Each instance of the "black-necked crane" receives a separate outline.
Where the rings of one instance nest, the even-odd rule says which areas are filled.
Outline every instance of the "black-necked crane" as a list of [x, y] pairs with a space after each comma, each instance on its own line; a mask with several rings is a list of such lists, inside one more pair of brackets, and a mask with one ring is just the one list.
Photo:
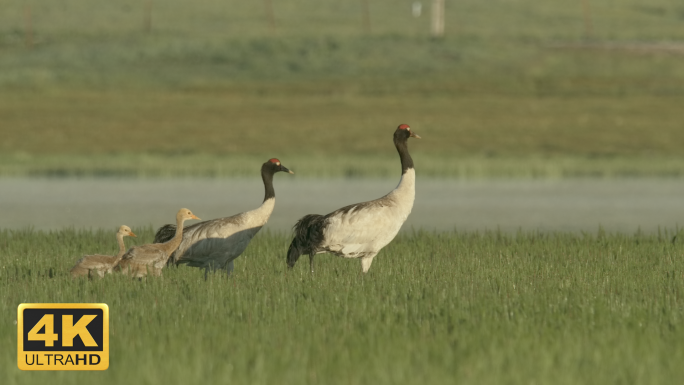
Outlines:
[[[177, 264], [184, 264], [205, 269], [205, 277], [207, 272], [222, 269], [230, 274], [234, 267], [233, 261], [242, 254], [252, 239], [267, 222], [273, 211], [275, 204], [275, 193], [273, 185], [273, 178], [275, 173], [280, 172], [295, 173], [283, 166], [278, 159], [272, 158], [264, 163], [261, 168], [261, 174], [265, 190], [265, 194], [262, 204], [256, 209], [231, 216], [206, 221], [189, 226], [184, 230], [182, 242], [170, 261]], [[164, 242], [175, 230], [174, 225], [165, 225], [158, 230], [154, 242]]]
[[406, 124], [400, 124], [394, 133], [393, 140], [401, 161], [402, 173], [398, 186], [386, 195], [376, 200], [354, 204], [341, 208], [326, 215], [310, 214], [301, 218], [294, 227], [294, 237], [288, 250], [287, 263], [290, 268], [294, 266], [301, 254], [309, 255], [311, 271], [313, 271], [314, 254], [329, 253], [346, 258], [360, 258], [364, 274], [368, 271], [374, 258], [382, 248], [392, 241], [411, 212], [415, 197], [415, 172], [413, 162], [408, 150], [407, 142], [410, 137], [419, 138]]

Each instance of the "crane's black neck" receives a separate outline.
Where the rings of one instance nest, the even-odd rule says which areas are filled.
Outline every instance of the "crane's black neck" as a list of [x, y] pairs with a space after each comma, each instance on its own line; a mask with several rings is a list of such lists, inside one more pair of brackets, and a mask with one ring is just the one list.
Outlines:
[[263, 182], [264, 182], [265, 191], [264, 202], [269, 199], [274, 198], [275, 198], [275, 193], [273, 185], [273, 177], [274, 173], [272, 171], [268, 170], [262, 170], [261, 173]]
[[413, 161], [409, 153], [407, 145], [407, 139], [399, 139], [395, 141], [395, 145], [400, 157], [402, 168], [402, 174], [406, 173], [408, 169], [413, 169], [414, 165]]

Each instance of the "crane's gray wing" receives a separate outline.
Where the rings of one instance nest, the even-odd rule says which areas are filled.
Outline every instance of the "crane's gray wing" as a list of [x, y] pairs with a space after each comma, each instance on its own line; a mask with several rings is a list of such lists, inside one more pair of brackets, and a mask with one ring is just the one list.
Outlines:
[[[221, 218], [206, 221], [195, 224], [184, 229], [182, 242], [179, 247], [172, 255], [172, 260], [176, 263], [181, 263], [182, 260], [189, 258], [188, 251], [192, 248], [192, 254], [199, 255], [214, 251], [217, 247], [221, 247], [225, 246], [227, 240], [234, 234], [240, 231], [243, 223], [243, 213], [231, 217]], [[202, 243], [204, 246], [195, 247], [198, 243]]]
[[200, 267], [205, 267], [222, 268], [228, 263], [239, 256], [247, 247], [251, 240], [261, 227], [255, 227], [236, 231], [226, 237], [208, 237], [200, 239], [186, 249], [177, 263], [185, 263], [191, 266]]

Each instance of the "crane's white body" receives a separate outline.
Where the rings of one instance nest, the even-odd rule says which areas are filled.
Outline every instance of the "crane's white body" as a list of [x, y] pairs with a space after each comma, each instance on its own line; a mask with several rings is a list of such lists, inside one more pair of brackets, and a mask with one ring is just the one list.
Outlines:
[[354, 205], [336, 211], [326, 216], [323, 232], [324, 237], [323, 243], [319, 245], [317, 253], [331, 253], [344, 258], [361, 258], [363, 272], [367, 272], [374, 258], [380, 250], [394, 239], [411, 212], [415, 198], [415, 171], [412, 167], [403, 174], [397, 187], [389, 193], [381, 198], [375, 200]]

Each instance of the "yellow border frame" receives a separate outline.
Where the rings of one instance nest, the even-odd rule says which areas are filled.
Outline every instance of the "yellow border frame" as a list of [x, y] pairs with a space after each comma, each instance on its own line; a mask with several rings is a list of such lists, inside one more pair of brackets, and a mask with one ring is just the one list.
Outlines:
[[[25, 370], [34, 371], [38, 370], [43, 371], [84, 371], [107, 370], [109, 366], [109, 308], [107, 304], [101, 303], [23, 303], [18, 306], [17, 313], [17, 334], [18, 338], [17, 351], [17, 365], [20, 370]], [[80, 367], [75, 365], [69, 366], [44, 365], [40, 366], [22, 364], [22, 359], [26, 353], [23, 349], [23, 311], [26, 309], [101, 309], [103, 312], [103, 347], [101, 361], [97, 365]], [[88, 354], [92, 352], [65, 352], [51, 351], [50, 354], [73, 354], [84, 353]]]

